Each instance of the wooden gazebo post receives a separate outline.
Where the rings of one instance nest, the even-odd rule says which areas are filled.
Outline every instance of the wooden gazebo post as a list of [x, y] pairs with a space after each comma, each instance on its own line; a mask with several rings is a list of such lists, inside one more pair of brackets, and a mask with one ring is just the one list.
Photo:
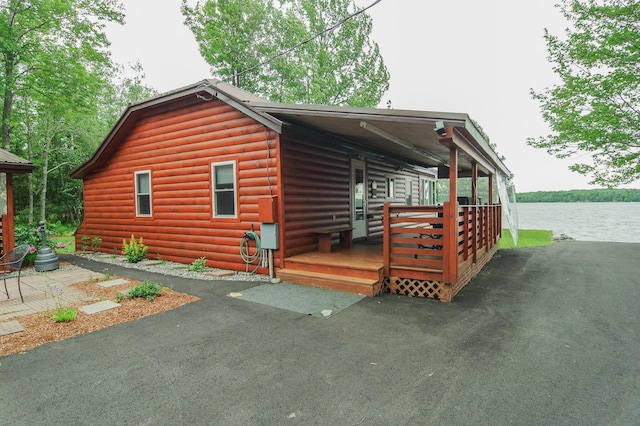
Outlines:
[[7, 172], [6, 177], [6, 191], [7, 213], [2, 216], [2, 252], [7, 252], [14, 248], [15, 243], [14, 220], [13, 222], [14, 214], [13, 197], [12, 174]]

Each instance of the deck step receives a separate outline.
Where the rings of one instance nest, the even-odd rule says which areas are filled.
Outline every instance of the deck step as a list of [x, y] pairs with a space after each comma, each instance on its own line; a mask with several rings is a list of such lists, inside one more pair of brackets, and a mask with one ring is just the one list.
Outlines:
[[380, 293], [382, 283], [377, 279], [344, 276], [313, 271], [307, 271], [287, 268], [281, 269], [277, 272], [277, 277], [284, 281], [293, 283], [342, 291], [370, 296], [374, 296]]
[[347, 277], [360, 278], [372, 280], [380, 280], [382, 276], [382, 267], [369, 266], [367, 267], [351, 265], [342, 265], [336, 262], [328, 264], [323, 264], [316, 261], [299, 260], [294, 258], [289, 258], [286, 262], [286, 270], [297, 270], [335, 275], [342, 277]]

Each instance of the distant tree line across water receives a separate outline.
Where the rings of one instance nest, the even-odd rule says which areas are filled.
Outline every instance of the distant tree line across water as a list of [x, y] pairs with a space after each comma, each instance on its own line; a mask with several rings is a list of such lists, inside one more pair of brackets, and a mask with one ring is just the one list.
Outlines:
[[547, 191], [517, 193], [516, 198], [518, 203], [553, 202], [640, 202], [640, 189], [594, 189], [590, 190]]

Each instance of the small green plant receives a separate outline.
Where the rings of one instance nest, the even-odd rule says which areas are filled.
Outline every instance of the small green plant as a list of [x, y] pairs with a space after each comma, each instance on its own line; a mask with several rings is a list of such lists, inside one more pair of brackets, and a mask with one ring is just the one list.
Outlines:
[[100, 245], [102, 241], [102, 238], [98, 236], [96, 236], [91, 239], [91, 243], [92, 249], [94, 252], [98, 251]]
[[192, 262], [191, 264], [187, 266], [187, 270], [193, 272], [202, 272], [206, 270], [206, 258], [204, 257], [200, 257]]
[[58, 308], [51, 313], [50, 314], [50, 318], [57, 322], [69, 322], [75, 320], [77, 313], [76, 309], [72, 307], [66, 308]]
[[126, 258], [129, 263], [135, 263], [139, 262], [145, 258], [148, 250], [148, 247], [143, 243], [143, 239], [141, 236], [139, 240], [140, 241], [136, 241], [133, 233], [129, 242], [127, 243], [126, 239], [123, 239], [123, 244], [122, 253]]
[[76, 309], [73, 307], [67, 307], [63, 306], [61, 299], [62, 290], [56, 286], [54, 290], [54, 298], [56, 302], [56, 307], [51, 310], [47, 310], [47, 314], [53, 321], [58, 322], [69, 322], [75, 320], [77, 313]]
[[126, 297], [129, 297], [130, 299], [139, 298], [144, 298], [148, 301], [151, 301], [161, 294], [162, 290], [162, 285], [145, 280], [141, 283], [137, 285], [132, 288], [127, 292]]
[[160, 261], [162, 266], [165, 266], [167, 264], [167, 260], [165, 259], [158, 253], [157, 255], [157, 259]]
[[83, 251], [87, 251], [89, 243], [89, 237], [85, 234], [80, 238], [81, 244], [81, 250]]
[[104, 276], [104, 281], [108, 281], [112, 278], [111, 277], [110, 273], [109, 273], [107, 268], [104, 268], [102, 272]]

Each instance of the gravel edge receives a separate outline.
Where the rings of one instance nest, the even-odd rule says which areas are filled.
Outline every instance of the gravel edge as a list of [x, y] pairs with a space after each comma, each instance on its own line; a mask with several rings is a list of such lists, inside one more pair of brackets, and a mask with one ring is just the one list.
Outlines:
[[84, 252], [74, 252], [74, 256], [81, 257], [86, 259], [120, 266], [126, 268], [143, 270], [164, 275], [175, 276], [194, 279], [207, 280], [247, 281], [252, 282], [268, 282], [270, 278], [266, 275], [247, 273], [229, 270], [214, 268], [207, 268], [202, 272], [187, 271], [187, 265], [175, 262], [167, 261], [153, 260], [147, 259], [137, 263], [129, 263], [124, 256], [102, 253]]

